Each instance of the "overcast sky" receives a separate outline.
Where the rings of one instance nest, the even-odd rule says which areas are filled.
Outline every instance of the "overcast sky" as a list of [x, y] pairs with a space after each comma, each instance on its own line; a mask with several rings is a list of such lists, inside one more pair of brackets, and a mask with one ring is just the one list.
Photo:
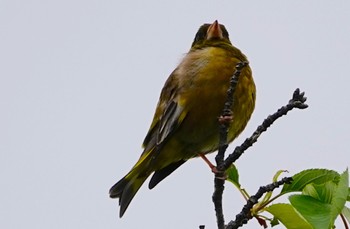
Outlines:
[[[237, 162], [242, 184], [250, 194], [254, 194], [260, 185], [268, 184], [277, 170], [288, 169], [291, 175], [307, 168], [327, 168], [343, 172], [350, 163], [349, 151], [350, 81], [350, 1], [331, 1], [228, 1], [115, 1], [72, 0], [68, 1], [0, 0], [0, 228], [8, 229], [117, 228], [129, 229], [140, 228], [196, 228], [203, 223], [208, 228], [216, 228], [215, 216], [211, 197], [213, 190], [213, 175], [201, 159], [192, 159], [149, 192], [146, 184], [137, 194], [123, 218], [119, 219], [119, 210], [117, 200], [108, 199], [108, 189], [130, 170], [141, 153], [141, 144], [150, 124], [160, 91], [166, 79], [188, 50], [199, 26], [217, 20], [226, 26], [232, 42], [248, 56], [258, 90], [256, 108], [248, 127], [232, 145], [239, 144], [254, 131], [266, 116], [288, 102], [295, 88], [300, 87], [306, 94], [310, 108], [306, 110], [295, 110], [275, 123]], [[227, 183], [224, 195], [225, 215], [227, 221], [233, 219], [245, 203], [237, 191]], [[253, 220], [244, 228], [258, 228], [257, 222]]]

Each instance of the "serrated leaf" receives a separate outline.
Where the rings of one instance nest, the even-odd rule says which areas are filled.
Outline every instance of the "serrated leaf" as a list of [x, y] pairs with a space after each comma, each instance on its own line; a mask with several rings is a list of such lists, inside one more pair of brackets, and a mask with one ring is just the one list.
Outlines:
[[348, 196], [349, 178], [348, 169], [347, 169], [341, 174], [340, 179], [340, 180], [335, 190], [334, 191], [332, 201], [331, 203], [332, 207], [332, 212], [333, 222], [341, 212], [345, 205], [346, 200]]
[[274, 204], [266, 208], [266, 211], [270, 212], [274, 217], [289, 229], [301, 229], [299, 228], [308, 229], [312, 229], [312, 226], [302, 217], [295, 210], [290, 204], [286, 204], [281, 203], [277, 204]]
[[332, 209], [330, 204], [323, 203], [320, 201], [310, 196], [306, 195], [293, 195], [289, 197], [289, 199], [292, 205], [303, 217], [308, 223], [312, 225], [313, 228], [322, 229], [329, 229], [333, 224], [333, 220], [331, 216], [331, 213]]
[[336, 172], [332, 170], [320, 169], [309, 169], [296, 174], [292, 177], [294, 181], [290, 184], [285, 184], [283, 187], [281, 192], [282, 194], [290, 192], [302, 191], [304, 187], [308, 184], [312, 183], [317, 184], [321, 184], [330, 181], [334, 181], [337, 183], [338, 180], [340, 175]]
[[241, 186], [239, 182], [239, 174], [237, 169], [235, 165], [234, 164], [230, 164], [232, 165], [226, 170], [227, 178], [227, 180], [234, 184], [237, 188], [240, 188]]
[[342, 211], [343, 216], [345, 217], [348, 223], [350, 223], [350, 209], [347, 207], [345, 205]]

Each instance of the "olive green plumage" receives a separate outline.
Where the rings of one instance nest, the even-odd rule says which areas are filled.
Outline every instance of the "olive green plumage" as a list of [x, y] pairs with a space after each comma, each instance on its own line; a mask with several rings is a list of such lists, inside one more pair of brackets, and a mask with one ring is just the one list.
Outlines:
[[[130, 172], [110, 189], [110, 198], [119, 198], [121, 218], [135, 194], [148, 177], [153, 174], [148, 187], [151, 189], [190, 158], [196, 157], [200, 153], [206, 154], [217, 150], [219, 137], [218, 118], [222, 111], [226, 99], [229, 82], [235, 71], [236, 64], [247, 60], [244, 54], [231, 44], [228, 33], [224, 26], [219, 24], [215, 20], [214, 24], [205, 24], [200, 27], [193, 42], [190, 50], [167, 80], [162, 90], [152, 123], [143, 143], [144, 150], [139, 159]], [[234, 94], [234, 103], [232, 107], [233, 118], [228, 133], [229, 142], [233, 141], [244, 129], [254, 109], [255, 103], [255, 86], [250, 67], [248, 66], [243, 69]]]

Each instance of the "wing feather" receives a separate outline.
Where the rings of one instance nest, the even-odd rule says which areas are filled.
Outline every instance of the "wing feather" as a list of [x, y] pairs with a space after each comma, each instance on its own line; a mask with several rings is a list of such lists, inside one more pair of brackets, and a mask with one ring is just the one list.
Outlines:
[[149, 151], [155, 147], [161, 146], [176, 130], [182, 122], [186, 116], [186, 112], [183, 107], [179, 104], [178, 99], [178, 94], [180, 87], [177, 73], [177, 69], [175, 69], [166, 82], [161, 93], [160, 97], [155, 113], [150, 129], [147, 134], [144, 140], [143, 145], [144, 149], [144, 153]]

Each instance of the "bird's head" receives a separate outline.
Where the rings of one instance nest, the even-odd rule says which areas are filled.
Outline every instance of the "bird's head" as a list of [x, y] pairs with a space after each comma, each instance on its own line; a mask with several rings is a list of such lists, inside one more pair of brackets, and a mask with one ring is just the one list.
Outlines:
[[195, 48], [198, 47], [198, 48], [215, 45], [215, 43], [226, 43], [231, 44], [230, 40], [229, 39], [229, 35], [224, 25], [221, 24], [220, 25], [216, 19], [213, 24], [204, 24], [199, 28], [197, 32], [194, 40], [192, 44], [191, 48]]

